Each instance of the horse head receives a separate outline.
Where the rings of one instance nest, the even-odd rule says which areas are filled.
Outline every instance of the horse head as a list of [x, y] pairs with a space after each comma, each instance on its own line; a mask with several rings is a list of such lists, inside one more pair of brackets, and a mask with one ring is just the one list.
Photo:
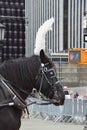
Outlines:
[[36, 80], [36, 88], [39, 89], [40, 94], [41, 93], [49, 99], [49, 101], [56, 105], [63, 105], [64, 103], [65, 98], [62, 86], [60, 84], [57, 79], [57, 75], [55, 67], [52, 61], [47, 56], [44, 52], [45, 51], [41, 50], [40, 53], [41, 66], [38, 73]]

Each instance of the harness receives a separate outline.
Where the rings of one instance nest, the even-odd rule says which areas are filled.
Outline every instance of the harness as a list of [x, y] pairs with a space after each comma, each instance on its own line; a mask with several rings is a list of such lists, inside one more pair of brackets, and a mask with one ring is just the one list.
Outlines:
[[[10, 106], [14, 106], [17, 107], [17, 108], [22, 110], [27, 109], [27, 104], [26, 103], [20, 96], [13, 88], [7, 81], [6, 83], [6, 79], [5, 81], [4, 76], [3, 78], [1, 74], [0, 76], [0, 85], [3, 89], [5, 94], [7, 97], [7, 99], [1, 102], [0, 103], [0, 107]], [[10, 95], [10, 99], [8, 99], [8, 95]]]

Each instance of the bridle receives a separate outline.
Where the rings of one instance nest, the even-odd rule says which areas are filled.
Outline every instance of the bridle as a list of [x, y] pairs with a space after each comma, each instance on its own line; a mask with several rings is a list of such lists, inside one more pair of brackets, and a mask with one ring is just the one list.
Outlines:
[[49, 69], [46, 67], [44, 67], [46, 66], [42, 64], [40, 74], [41, 72], [41, 78], [40, 89], [41, 91], [43, 79], [44, 77], [46, 81], [50, 86], [54, 86], [55, 84], [54, 82], [54, 84], [48, 79], [47, 74], [48, 74], [50, 79], [56, 78], [56, 73], [54, 68]]
[[[52, 68], [50, 69], [46, 66], [50, 63], [46, 64], [48, 63], [44, 64], [41, 64], [41, 67], [38, 74], [37, 79], [37, 83], [39, 79], [39, 77], [41, 77], [40, 82], [39, 94], [43, 100], [48, 101], [48, 104], [50, 104], [54, 102], [54, 100], [52, 99], [45, 98], [47, 97], [41, 92], [42, 88], [42, 86], [45, 78], [46, 81], [49, 85], [51, 89], [51, 90], [55, 90], [56, 87], [55, 87], [57, 83], [58, 85], [59, 81], [52, 82], [56, 77], [56, 73], [55, 68]], [[49, 80], [50, 77], [51, 80]]]

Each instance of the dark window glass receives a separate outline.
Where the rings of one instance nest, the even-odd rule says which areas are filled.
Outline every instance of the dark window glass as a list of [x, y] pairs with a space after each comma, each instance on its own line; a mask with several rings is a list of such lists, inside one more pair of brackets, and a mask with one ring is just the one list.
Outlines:
[[64, 40], [63, 47], [64, 50], [68, 49], [68, 0], [64, 0], [64, 14], [63, 23], [64, 27], [62, 28], [64, 28], [63, 33], [64, 39], [63, 42]]

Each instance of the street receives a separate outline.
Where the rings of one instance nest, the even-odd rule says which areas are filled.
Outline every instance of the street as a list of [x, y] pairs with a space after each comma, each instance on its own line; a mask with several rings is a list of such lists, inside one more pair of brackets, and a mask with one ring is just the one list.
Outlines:
[[84, 126], [82, 125], [78, 125], [70, 123], [58, 123], [58, 122], [54, 124], [54, 122], [49, 120], [44, 120], [31, 117], [29, 118], [31, 119], [22, 119], [22, 123], [21, 128], [20, 130], [83, 130]]

